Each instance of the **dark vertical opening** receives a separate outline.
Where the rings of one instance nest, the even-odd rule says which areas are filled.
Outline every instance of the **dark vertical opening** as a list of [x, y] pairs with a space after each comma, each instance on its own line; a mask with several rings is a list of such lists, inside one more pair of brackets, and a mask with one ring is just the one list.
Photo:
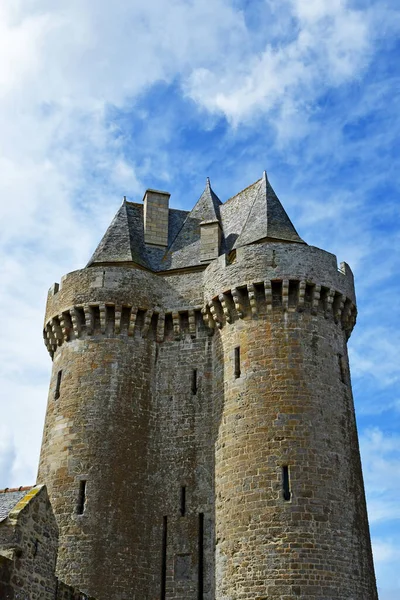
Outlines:
[[226, 264], [227, 266], [232, 264], [236, 263], [236, 250], [233, 250], [225, 254]]
[[122, 306], [121, 315], [121, 331], [128, 332], [130, 320], [131, 308], [130, 306]]
[[234, 350], [234, 372], [235, 378], [240, 378], [241, 374], [240, 361], [240, 347], [236, 347]]
[[173, 321], [172, 314], [168, 312], [165, 316], [165, 339], [169, 340], [173, 339]]
[[60, 389], [62, 377], [62, 370], [59, 370], [57, 374], [57, 379], [56, 386], [54, 394], [54, 399], [58, 399], [60, 396]]
[[329, 288], [323, 287], [321, 287], [319, 305], [319, 307], [322, 311], [326, 311], [327, 309], [327, 302], [328, 298]]
[[137, 311], [135, 325], [135, 335], [139, 336], [140, 335], [144, 325], [145, 320], [145, 316], [147, 311], [142, 309], [138, 309]]
[[114, 334], [115, 328], [115, 305], [106, 305], [106, 310], [105, 314], [106, 318], [106, 332], [109, 334]]
[[289, 501], [291, 497], [290, 487], [289, 476], [289, 468], [287, 465], [282, 467], [282, 481], [283, 497], [285, 501]]
[[184, 517], [186, 513], [186, 486], [182, 486], [181, 488], [180, 505], [180, 513], [182, 517]]
[[189, 333], [189, 315], [187, 311], [180, 313], [179, 314], [179, 320], [180, 330], [185, 333]]
[[191, 389], [192, 395], [196, 395], [197, 393], [198, 388], [197, 385], [197, 369], [193, 369], [192, 372], [191, 385]]
[[[92, 321], [92, 331], [95, 332], [100, 332], [100, 310], [98, 305], [94, 305], [89, 307], [90, 313], [91, 311]], [[82, 310], [82, 316], [85, 329], [86, 331], [88, 323], [86, 323], [85, 314], [83, 309], [75, 309], [78, 310]]]
[[346, 376], [346, 372], [343, 355], [339, 353], [338, 355], [338, 359], [340, 374], [341, 382], [345, 384], [347, 383]]
[[198, 600], [203, 600], [204, 590], [204, 514], [199, 512], [198, 537]]
[[153, 314], [151, 318], [149, 330], [149, 335], [150, 339], [155, 340], [157, 339], [157, 330], [159, 315], [158, 313], [153, 313]]
[[278, 307], [282, 306], [282, 281], [271, 281], [272, 304], [273, 307]]
[[77, 514], [81, 515], [84, 513], [86, 498], [86, 480], [81, 480], [79, 483], [79, 490], [77, 508]]
[[166, 600], [166, 586], [167, 564], [167, 516], [163, 516], [162, 542], [162, 549], [161, 572], [161, 587], [160, 600]]
[[305, 289], [304, 300], [304, 305], [308, 308], [312, 307], [312, 303], [313, 297], [315, 284], [306, 283]]

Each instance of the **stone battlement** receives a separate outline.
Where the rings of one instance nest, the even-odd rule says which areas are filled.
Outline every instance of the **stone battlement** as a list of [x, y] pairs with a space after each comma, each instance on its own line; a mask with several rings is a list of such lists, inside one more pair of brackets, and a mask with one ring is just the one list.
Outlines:
[[201, 308], [170, 312], [163, 312], [158, 309], [147, 309], [131, 306], [119, 306], [108, 302], [108, 304], [92, 304], [74, 306], [49, 320], [46, 324], [44, 331], [45, 344], [52, 358], [56, 349], [64, 343], [75, 339], [93, 337], [101, 335], [111, 337], [115, 336], [132, 337], [136, 336], [149, 337], [159, 342], [173, 339], [177, 340], [187, 334], [195, 338], [201, 323]]
[[211, 328], [216, 326], [220, 328], [227, 323], [232, 323], [234, 320], [270, 314], [274, 312], [297, 312], [307, 311], [314, 315], [322, 315], [326, 318], [331, 318], [342, 326], [348, 338], [355, 324], [357, 311], [356, 307], [351, 298], [334, 289], [304, 280], [270, 280], [252, 283], [245, 286], [232, 288], [210, 299], [202, 309], [203, 316], [206, 324]]

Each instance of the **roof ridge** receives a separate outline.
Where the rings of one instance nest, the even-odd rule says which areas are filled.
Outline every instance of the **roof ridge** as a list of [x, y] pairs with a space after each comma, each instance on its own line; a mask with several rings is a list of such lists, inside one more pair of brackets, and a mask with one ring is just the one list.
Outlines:
[[31, 490], [34, 486], [21, 486], [18, 488], [9, 488], [7, 487], [3, 489], [0, 489], [0, 493], [8, 493], [22, 491], [27, 491]]
[[262, 181], [262, 177], [251, 184], [241, 190], [233, 196], [232, 196], [227, 200], [223, 203], [223, 207], [224, 206], [241, 194], [247, 190], [254, 186]]

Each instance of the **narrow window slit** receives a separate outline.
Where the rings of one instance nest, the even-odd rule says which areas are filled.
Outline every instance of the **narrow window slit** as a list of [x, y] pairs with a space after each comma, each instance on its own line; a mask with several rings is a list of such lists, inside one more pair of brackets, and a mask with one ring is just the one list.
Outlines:
[[290, 487], [289, 476], [289, 467], [286, 465], [282, 467], [282, 485], [283, 497], [285, 501], [289, 501], [291, 497]]
[[186, 513], [186, 486], [182, 486], [181, 488], [180, 505], [180, 513], [182, 517], [184, 517]]
[[204, 513], [199, 513], [198, 534], [198, 600], [203, 600], [204, 594]]
[[60, 391], [62, 376], [62, 370], [59, 370], [57, 374], [57, 379], [56, 386], [54, 394], [54, 399], [58, 399], [60, 396]]
[[163, 516], [162, 539], [162, 546], [161, 569], [161, 587], [160, 600], [166, 600], [166, 590], [167, 568], [167, 531], [168, 525], [167, 520], [167, 516]]
[[192, 372], [191, 385], [191, 389], [192, 395], [197, 395], [198, 388], [197, 383], [197, 378], [198, 374], [197, 369], [193, 369]]
[[241, 374], [240, 361], [240, 347], [236, 347], [234, 350], [234, 374], [236, 379], [240, 378]]
[[79, 490], [77, 508], [77, 514], [81, 515], [84, 513], [86, 498], [86, 480], [81, 480], [79, 483]]
[[346, 372], [345, 363], [343, 355], [339, 353], [338, 356], [338, 361], [340, 373], [341, 382], [345, 384], [347, 383]]

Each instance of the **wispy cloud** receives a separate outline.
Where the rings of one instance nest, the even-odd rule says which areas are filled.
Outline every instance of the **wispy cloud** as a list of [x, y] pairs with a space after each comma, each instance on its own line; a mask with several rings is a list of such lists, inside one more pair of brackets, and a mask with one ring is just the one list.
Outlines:
[[[353, 380], [364, 433], [361, 440], [370, 514], [376, 533], [376, 557], [383, 564], [391, 564], [392, 540], [378, 528], [398, 521], [399, 457], [396, 446], [400, 441], [392, 431], [399, 413], [398, 364], [400, 317], [396, 309], [400, 292], [399, 275], [400, 210], [398, 201], [400, 117], [395, 99], [400, 80], [397, 57], [400, 10], [395, 0], [383, 3], [373, 0], [296, 0], [243, 2], [239, 0], [175, 0], [169, 3], [116, 0], [112, 6], [104, 0], [50, 2], [46, 0], [2, 0], [0, 8], [0, 238], [2, 293], [0, 299], [0, 355], [2, 418], [0, 487], [31, 483], [35, 476], [51, 363], [42, 344], [41, 331], [46, 289], [64, 273], [84, 266], [124, 195], [139, 200], [146, 186], [163, 186], [173, 192], [172, 205], [189, 209], [201, 193], [205, 175], [211, 175], [216, 190], [224, 200], [259, 177], [263, 169], [268, 167], [273, 185], [306, 242], [325, 248], [351, 264], [356, 276], [359, 311], [358, 325], [350, 341]], [[393, 588], [400, 589], [400, 582], [387, 578]]]

